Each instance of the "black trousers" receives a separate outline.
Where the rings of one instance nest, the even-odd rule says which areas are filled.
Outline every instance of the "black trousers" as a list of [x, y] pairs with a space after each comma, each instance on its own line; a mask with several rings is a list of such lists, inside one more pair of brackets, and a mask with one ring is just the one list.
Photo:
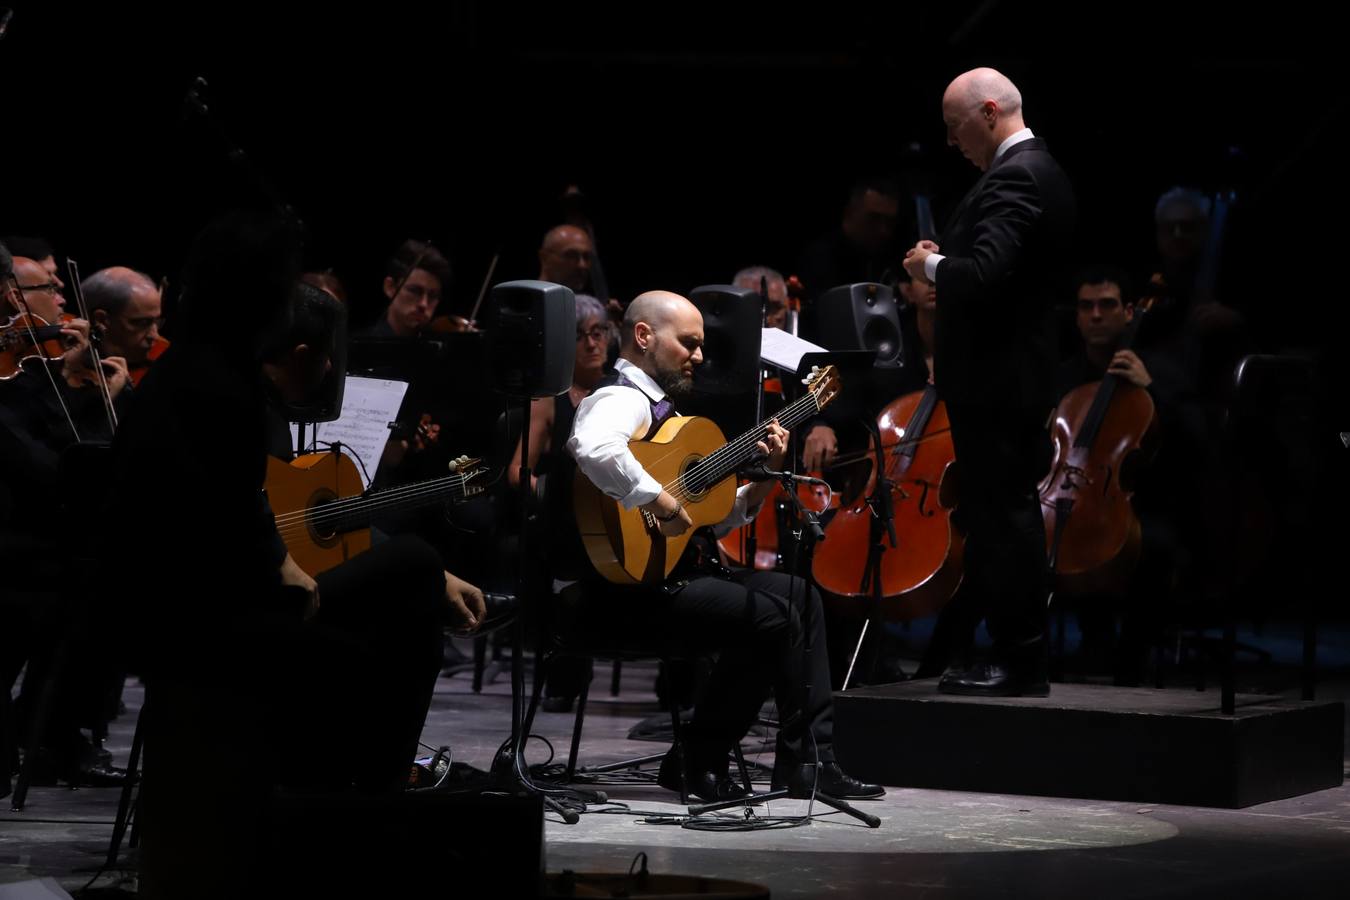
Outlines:
[[1049, 409], [1031, 409], [985, 404], [947, 404], [956, 461], [958, 504], [953, 517], [966, 534], [963, 587], [960, 593], [965, 621], [976, 622], [983, 616], [997, 652], [1036, 640], [1044, 634], [1048, 580], [1045, 531], [1037, 488], [1050, 463], [1051, 447], [1045, 424]]
[[[319, 576], [320, 610], [310, 622], [302, 621], [301, 597], [287, 594], [262, 604], [265, 612], [224, 613], [215, 627], [195, 634], [157, 634], [154, 662], [145, 672], [151, 704], [157, 708], [156, 694], [170, 698], [164, 706], [205, 705], [233, 725], [232, 731], [245, 746], [238, 748], [253, 769], [249, 777], [263, 784], [380, 790], [405, 784], [441, 664], [445, 609], [443, 568], [438, 553], [417, 537], [401, 537], [374, 545], [370, 550]], [[152, 708], [155, 727], [173, 728], [174, 716], [192, 717], [180, 709], [164, 715]]]
[[627, 642], [666, 653], [692, 655], [717, 652], [717, 660], [705, 690], [697, 700], [688, 737], [693, 754], [710, 765], [719, 765], [728, 750], [749, 731], [770, 688], [776, 700], [781, 722], [777, 748], [778, 767], [814, 760], [832, 761], [833, 712], [825, 626], [819, 595], [802, 580], [784, 574], [743, 570], [730, 579], [707, 576], [694, 577], [673, 595], [650, 589], [627, 589], [589, 582], [580, 587], [574, 625], [592, 638], [617, 645]]

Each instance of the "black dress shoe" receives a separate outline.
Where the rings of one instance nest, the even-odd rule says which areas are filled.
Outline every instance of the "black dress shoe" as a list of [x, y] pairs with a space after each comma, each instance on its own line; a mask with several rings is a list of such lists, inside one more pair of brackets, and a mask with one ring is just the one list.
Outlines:
[[[724, 771], [720, 773], [710, 768], [695, 765], [686, 768], [687, 789], [689, 796], [711, 803], [741, 799], [749, 795], [746, 788]], [[678, 794], [682, 790], [676, 750], [672, 749], [663, 759], [658, 775], [657, 784]]]
[[30, 770], [30, 784], [37, 786], [55, 786], [61, 782], [72, 787], [121, 787], [127, 781], [128, 773], [124, 770], [99, 762], [78, 765], [56, 764], [45, 754], [37, 758]]
[[821, 763], [817, 774], [816, 768], [808, 764], [798, 766], [787, 779], [785, 783], [780, 783], [775, 779], [774, 789], [787, 788], [791, 797], [799, 799], [812, 797], [814, 783], [814, 792], [842, 800], [853, 799], [877, 799], [885, 796], [885, 788], [879, 784], [865, 783], [845, 773], [835, 761]]
[[1036, 667], [1016, 667], [992, 660], [975, 664], [963, 670], [950, 670], [939, 680], [938, 691], [947, 694], [1008, 697], [1013, 696], [1044, 697], [1049, 695], [1049, 683], [1044, 671], [1036, 671]]
[[574, 697], [565, 695], [545, 695], [541, 700], [540, 707], [543, 711], [553, 713], [566, 713], [572, 711], [574, 703]]

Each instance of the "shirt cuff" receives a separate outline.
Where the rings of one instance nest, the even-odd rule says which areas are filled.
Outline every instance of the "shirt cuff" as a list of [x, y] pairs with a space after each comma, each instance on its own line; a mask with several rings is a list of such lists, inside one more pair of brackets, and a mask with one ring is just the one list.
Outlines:
[[939, 263], [945, 259], [945, 256], [937, 253], [933, 253], [925, 258], [924, 265], [925, 276], [930, 283], [936, 284], [936, 271]]
[[620, 501], [623, 507], [628, 510], [645, 505], [655, 500], [663, 490], [662, 486], [651, 475], [644, 474], [638, 485]]

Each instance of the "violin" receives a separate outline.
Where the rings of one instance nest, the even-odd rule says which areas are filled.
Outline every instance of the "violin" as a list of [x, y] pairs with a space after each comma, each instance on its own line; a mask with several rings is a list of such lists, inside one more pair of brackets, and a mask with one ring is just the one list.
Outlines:
[[500, 251], [493, 255], [478, 295], [469, 317], [450, 314], [435, 317], [426, 329], [428, 333], [435, 334], [468, 333], [480, 332], [476, 320], [500, 257]]
[[17, 376], [22, 370], [22, 364], [26, 359], [37, 358], [58, 359], [68, 350], [69, 335], [64, 333], [69, 323], [76, 320], [76, 316], [63, 313], [56, 324], [49, 323], [40, 316], [30, 313], [19, 313], [0, 327], [0, 380], [9, 380]]
[[137, 387], [154, 362], [170, 347], [170, 342], [162, 337], [156, 337], [147, 353], [145, 361], [129, 368], [129, 375], [131, 386]]

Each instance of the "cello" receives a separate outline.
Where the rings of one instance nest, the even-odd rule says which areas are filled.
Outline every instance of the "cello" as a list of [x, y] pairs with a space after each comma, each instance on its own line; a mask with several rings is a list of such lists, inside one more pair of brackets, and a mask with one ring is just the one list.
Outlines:
[[[1050, 471], [1038, 488], [1045, 525], [1049, 565], [1056, 589], [1082, 593], [1123, 594], [1141, 550], [1141, 526], [1131, 502], [1139, 472], [1154, 450], [1156, 427], [1155, 405], [1147, 390], [1133, 385], [1115, 373], [1107, 372], [1100, 381], [1078, 386], [1061, 399], [1050, 422], [1053, 453]], [[1141, 298], [1119, 349], [1131, 349], [1154, 297]]]
[[815, 551], [812, 573], [820, 588], [843, 602], [844, 609], [865, 615], [876, 592], [871, 581], [874, 508], [868, 497], [890, 503], [893, 516], [886, 546], [879, 561], [881, 618], [903, 622], [936, 612], [955, 591], [961, 579], [964, 538], [950, 519], [956, 500], [953, 448], [946, 411], [932, 384], [923, 389], [898, 398], [881, 411], [867, 452], [875, 458], [865, 489], [856, 501], [843, 508], [826, 524], [826, 539]]

